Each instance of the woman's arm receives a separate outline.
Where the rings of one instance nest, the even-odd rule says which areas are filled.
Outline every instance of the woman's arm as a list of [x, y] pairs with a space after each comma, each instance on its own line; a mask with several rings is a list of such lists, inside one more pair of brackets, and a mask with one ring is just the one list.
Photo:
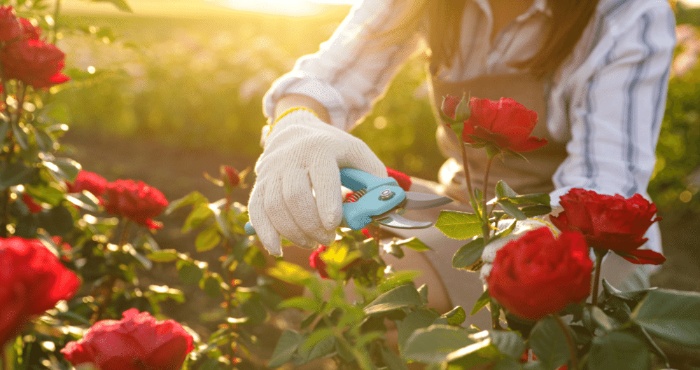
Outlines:
[[665, 104], [670, 64], [675, 41], [673, 14], [665, 1], [658, 1], [625, 29], [620, 31], [591, 76], [581, 84], [577, 85], [568, 109], [571, 138], [567, 145], [568, 156], [553, 177], [556, 189], [551, 195], [554, 203], [572, 187], [581, 187], [595, 190], [600, 193], [630, 195], [637, 193], [645, 194], [655, 163], [655, 151]]

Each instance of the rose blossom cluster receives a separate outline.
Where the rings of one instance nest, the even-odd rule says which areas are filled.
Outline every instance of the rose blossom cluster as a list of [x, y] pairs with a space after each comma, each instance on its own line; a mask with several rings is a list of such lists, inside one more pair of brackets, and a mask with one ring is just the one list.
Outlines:
[[105, 320], [95, 323], [85, 334], [83, 338], [78, 341], [69, 342], [61, 351], [65, 358], [74, 365], [91, 363], [101, 370], [138, 370], [142, 369], [165, 370], [173, 370], [180, 369], [188, 353], [194, 349], [192, 336], [178, 323], [172, 320], [158, 321], [147, 312], [140, 312], [136, 309], [129, 309], [122, 314], [123, 318], [119, 320]]
[[122, 217], [153, 230], [159, 229], [163, 226], [152, 219], [161, 214], [168, 205], [168, 201], [161, 191], [143, 182], [129, 179], [120, 179], [113, 182], [109, 182], [101, 176], [92, 172], [81, 170], [73, 183], [67, 184], [68, 192], [88, 191], [97, 197], [108, 213]]
[[14, 79], [35, 88], [47, 88], [68, 81], [69, 77], [62, 73], [65, 63], [65, 54], [54, 45], [47, 43], [41, 39], [41, 29], [33, 25], [30, 20], [16, 16], [13, 6], [0, 6], [0, 62], [2, 66], [2, 80]]
[[[482, 272], [491, 296], [512, 314], [521, 318], [535, 321], [551, 314], [557, 314], [569, 304], [583, 302], [591, 293], [593, 265], [588, 248], [593, 249], [598, 257], [611, 251], [636, 264], [659, 264], [665, 261], [664, 256], [652, 250], [640, 249], [647, 240], [644, 236], [649, 227], [658, 220], [655, 205], [638, 194], [628, 198], [618, 195], [599, 194], [594, 191], [574, 188], [560, 198], [561, 213], [549, 217], [552, 224], [562, 232], [558, 237], [546, 226], [527, 220], [521, 232], [514, 232], [512, 236], [486, 246], [482, 259], [488, 262], [488, 269]], [[476, 147], [484, 147], [491, 155], [503, 152], [525, 152], [534, 150], [546, 145], [546, 140], [530, 136], [537, 123], [537, 114], [509, 97], [496, 100], [450, 96], [443, 97], [441, 112], [443, 121], [459, 135], [464, 143]], [[598, 282], [593, 280], [595, 294]]]
[[16, 237], [0, 238], [0, 348], [10, 339], [18, 334], [23, 325], [34, 317], [55, 306], [58, 301], [71, 298], [76, 292], [80, 285], [80, 281], [74, 273], [62, 265], [58, 258], [47, 249], [39, 240]]

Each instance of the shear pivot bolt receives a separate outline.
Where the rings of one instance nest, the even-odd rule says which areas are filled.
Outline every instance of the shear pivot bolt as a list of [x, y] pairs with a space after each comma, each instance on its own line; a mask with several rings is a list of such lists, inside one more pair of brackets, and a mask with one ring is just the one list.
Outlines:
[[386, 190], [385, 190], [380, 193], [379, 200], [388, 200], [394, 197], [395, 193], [392, 191], [388, 189]]

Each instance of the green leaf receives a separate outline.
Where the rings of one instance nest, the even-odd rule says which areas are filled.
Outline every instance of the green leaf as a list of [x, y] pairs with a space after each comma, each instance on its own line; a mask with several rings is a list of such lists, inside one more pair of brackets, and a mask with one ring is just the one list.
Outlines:
[[700, 346], [700, 298], [700, 293], [662, 289], [649, 291], [647, 295], [639, 304], [632, 313], [631, 319], [638, 325], [644, 328], [651, 334], [678, 344], [695, 347]]
[[5, 116], [0, 117], [0, 144], [3, 144], [6, 139], [7, 135], [7, 133], [10, 129], [10, 125]]
[[460, 268], [465, 269], [469, 267], [474, 265], [481, 257], [485, 247], [483, 238], [479, 237], [460, 247], [453, 257], [452, 262], [452, 266], [455, 268]]
[[590, 316], [597, 326], [607, 332], [614, 330], [618, 326], [615, 320], [606, 315], [603, 310], [596, 306], [592, 306], [584, 308], [590, 311]]
[[550, 206], [551, 204], [551, 199], [549, 193], [538, 193], [534, 194], [530, 194], [520, 195], [508, 199], [515, 204], [519, 205], [530, 204]]
[[177, 267], [179, 276], [183, 283], [193, 285], [198, 284], [204, 274], [201, 267], [190, 261], [179, 260], [176, 265]]
[[406, 341], [403, 354], [405, 358], [426, 363], [441, 363], [447, 360], [449, 354], [475, 343], [475, 341], [469, 337], [467, 332], [463, 329], [452, 326], [442, 325], [433, 325], [427, 328], [416, 330]]
[[198, 252], [203, 252], [208, 251], [214, 248], [218, 245], [221, 240], [221, 236], [216, 226], [213, 226], [206, 229], [198, 234], [195, 241], [195, 247]]
[[198, 204], [188, 216], [183, 225], [182, 230], [183, 233], [186, 233], [197, 227], [209, 218], [213, 216], [213, 212], [208, 206], [208, 204]]
[[451, 310], [440, 317], [447, 319], [446, 320], [449, 325], [458, 326], [462, 324], [466, 319], [466, 313], [464, 309], [460, 306], [456, 306]]
[[525, 220], [527, 217], [515, 204], [510, 201], [505, 199], [500, 199], [502, 200], [498, 200], [498, 203], [505, 212], [509, 215], [518, 220]]
[[28, 139], [28, 135], [26, 129], [16, 124], [12, 124], [11, 126], [13, 134], [14, 139], [21, 149], [25, 151], [29, 150]]
[[533, 206], [527, 206], [520, 209], [527, 218], [548, 214], [552, 211], [551, 206], [547, 205], [535, 205]]
[[173, 249], [166, 249], [164, 250], [160, 250], [147, 254], [147, 258], [155, 262], [159, 262], [163, 263], [172, 262], [178, 259], [178, 252]]
[[154, 295], [163, 300], [166, 299], [170, 299], [175, 301], [179, 303], [185, 303], [185, 295], [181, 290], [177, 289], [164, 285], [160, 286], [156, 285], [149, 285], [149, 291]]
[[407, 307], [421, 306], [422, 302], [421, 298], [414, 286], [410, 284], [406, 284], [400, 286], [380, 295], [374, 300], [364, 307], [365, 314], [370, 315], [378, 314], [387, 312]]
[[567, 344], [566, 336], [553, 317], [549, 316], [536, 323], [530, 335], [529, 342], [534, 354], [549, 368], [556, 368], [566, 363], [570, 357], [569, 350]]
[[406, 247], [412, 249], [416, 251], [422, 252], [432, 250], [430, 247], [417, 238], [413, 237], [408, 239], [402, 240], [396, 242], [395, 245], [402, 247]]
[[322, 306], [317, 301], [312, 298], [303, 296], [298, 296], [287, 299], [278, 304], [278, 309], [295, 308], [303, 311], [316, 312], [320, 311]]
[[399, 286], [406, 284], [413, 283], [414, 279], [422, 273], [420, 271], [412, 270], [400, 270], [390, 273], [387, 278], [380, 283], [377, 288], [382, 293], [387, 292]]
[[[333, 352], [336, 342], [335, 337], [331, 335], [324, 335], [320, 341], [309, 347], [306, 342], [300, 346], [298, 351], [303, 363], [319, 358], [323, 357]], [[319, 331], [313, 331], [307, 340], [311, 339], [314, 334], [320, 335]]]
[[3, 190], [11, 186], [17, 185], [29, 182], [33, 178], [36, 173], [36, 169], [28, 166], [21, 162], [16, 162], [8, 165], [4, 163], [0, 167], [0, 190]]
[[382, 360], [386, 366], [386, 370], [408, 370], [402, 359], [393, 352], [394, 351], [389, 350], [385, 347], [381, 347], [381, 356]]
[[169, 214], [178, 209], [184, 206], [193, 205], [208, 204], [208, 199], [204, 195], [197, 191], [194, 191], [179, 199], [170, 202], [164, 213]]
[[624, 292], [619, 290], [611, 285], [606, 279], [602, 279], [602, 286], [605, 294], [608, 296], [618, 297], [628, 303], [633, 307], [634, 307], [647, 295], [649, 291], [657, 289], [653, 288], [631, 291]]
[[313, 279], [313, 275], [307, 270], [295, 264], [284, 261], [278, 261], [275, 266], [267, 270], [269, 275], [285, 282], [296, 285], [303, 285], [310, 280]]
[[209, 296], [214, 298], [218, 298], [222, 296], [222, 278], [217, 274], [212, 274], [200, 280], [199, 284], [201, 289]]
[[87, 191], [82, 191], [84, 192], [70, 194], [66, 194], [65, 198], [71, 203], [76, 206], [86, 211], [90, 212], [95, 213], [99, 211], [99, 200], [92, 194]]
[[628, 370], [647, 369], [651, 368], [650, 357], [650, 353], [644, 342], [629, 333], [623, 332], [611, 332], [605, 335], [593, 337], [592, 344], [589, 354], [588, 363], [590, 369], [603, 370]]
[[518, 194], [509, 186], [502, 180], [501, 181], [500, 179], [496, 185], [496, 194], [499, 199], [509, 198], [513, 198], [518, 196]]
[[52, 208], [46, 212], [42, 212], [38, 214], [38, 225], [43, 228], [51, 235], [65, 235], [73, 230], [74, 226], [73, 214], [66, 208], [62, 206]]
[[69, 158], [52, 158], [54, 159], [46, 160], [42, 161], [42, 165], [53, 175], [56, 180], [61, 181], [73, 182], [81, 169], [81, 165], [76, 161]]
[[406, 340], [417, 330], [426, 328], [432, 324], [439, 316], [435, 311], [426, 309], [420, 309], [409, 313], [409, 314], [402, 320], [397, 323], [397, 332], [399, 348], [402, 353]]
[[296, 332], [289, 330], [287, 330], [282, 333], [272, 354], [268, 366], [272, 368], [278, 367], [290, 361], [293, 357], [297, 349], [301, 344], [304, 339], [302, 335]]
[[480, 310], [488, 305], [490, 301], [490, 297], [488, 289], [486, 289], [477, 300], [474, 305], [471, 312], [470, 313], [472, 316], [479, 312]]
[[129, 5], [125, 0], [90, 0], [88, 1], [95, 2], [103, 2], [110, 3], [116, 7], [118, 9], [125, 12], [133, 12], [133, 11]]
[[510, 331], [501, 331], [493, 330], [488, 332], [492, 342], [500, 352], [514, 359], [520, 359], [521, 355], [524, 353], [526, 346], [524, 341], [518, 332]]
[[443, 234], [450, 238], [460, 240], [465, 240], [481, 234], [482, 230], [481, 221], [478, 215], [469, 213], [454, 211], [441, 211], [441, 212], [435, 225]]

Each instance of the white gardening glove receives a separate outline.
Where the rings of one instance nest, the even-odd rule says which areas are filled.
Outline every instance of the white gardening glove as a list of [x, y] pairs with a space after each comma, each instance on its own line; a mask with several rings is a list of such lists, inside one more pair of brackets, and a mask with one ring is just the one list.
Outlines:
[[255, 166], [256, 182], [251, 193], [248, 206], [250, 221], [264, 247], [273, 255], [281, 255], [280, 234], [299, 246], [312, 248], [319, 244], [328, 244], [335, 239], [335, 230], [342, 221], [342, 194], [339, 168], [352, 167], [377, 176], [387, 177], [386, 167], [363, 141], [318, 119], [313, 113], [305, 110], [296, 110], [280, 118], [265, 141], [264, 149]]
[[[553, 232], [558, 233], [558, 231], [554, 226], [554, 225], [542, 219], [534, 218], [529, 218], [529, 219], [518, 221], [512, 232], [506, 237], [492, 241], [487, 245], [482, 253], [482, 257], [483, 265], [480, 271], [480, 277], [483, 283], [486, 284], [486, 280], [492, 269], [497, 252], [510, 241], [518, 238], [527, 232], [542, 227], [549, 227]], [[505, 220], [498, 223], [499, 230], [505, 230], [512, 224], [513, 220]]]

